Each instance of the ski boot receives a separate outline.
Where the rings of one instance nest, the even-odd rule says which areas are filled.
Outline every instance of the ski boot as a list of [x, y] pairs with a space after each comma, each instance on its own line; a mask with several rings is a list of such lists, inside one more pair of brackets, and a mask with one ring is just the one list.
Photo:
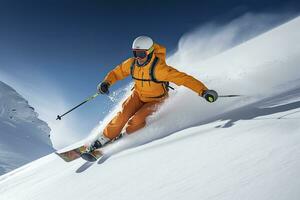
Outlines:
[[109, 143], [110, 143], [111, 140], [103, 135], [99, 138], [87, 147], [85, 152], [82, 153], [81, 156], [84, 160], [86, 160], [90, 162], [94, 162], [102, 156], [102, 152], [99, 149], [103, 147]]

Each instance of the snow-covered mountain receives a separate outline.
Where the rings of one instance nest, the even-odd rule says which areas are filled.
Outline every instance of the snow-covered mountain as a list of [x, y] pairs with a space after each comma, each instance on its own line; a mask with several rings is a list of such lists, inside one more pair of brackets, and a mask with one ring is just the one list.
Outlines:
[[0, 81], [0, 174], [6, 173], [24, 164], [53, 152], [53, 150], [50, 138], [50, 129], [46, 123], [38, 118], [38, 115], [25, 99], [18, 94], [15, 90], [6, 84]]
[[[26, 200], [51, 199], [105, 199], [109, 200], [130, 199], [146, 200], [161, 199], [192, 199], [229, 200], [236, 199], [267, 200], [298, 200], [300, 196], [300, 88], [300, 16], [291, 21], [203, 62], [192, 61], [188, 63], [181, 62], [182, 70], [194, 75], [221, 94], [239, 93], [245, 96], [238, 98], [221, 98], [211, 105], [192, 92], [184, 88], [178, 88], [158, 111], [148, 121], [148, 126], [137, 133], [123, 138], [105, 149], [105, 156], [93, 165], [80, 159], [70, 163], [65, 162], [53, 154], [44, 157], [0, 177], [0, 197], [6, 200], [22, 199]], [[176, 66], [177, 59], [170, 57], [170, 62]], [[103, 124], [111, 117], [109, 115]]]

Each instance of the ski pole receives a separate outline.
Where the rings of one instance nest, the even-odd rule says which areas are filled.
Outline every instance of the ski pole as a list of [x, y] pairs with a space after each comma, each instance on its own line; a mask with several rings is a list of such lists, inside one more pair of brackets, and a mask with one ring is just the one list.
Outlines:
[[97, 97], [100, 93], [97, 93], [89, 97], [85, 100], [79, 104], [68, 111], [61, 115], [57, 115], [56, 121], [57, 120], [61, 120], [63, 116], [64, 116], [77, 108], [91, 100]]
[[217, 97], [222, 97], [220, 98], [225, 97], [240, 97], [244, 95], [220, 95]]

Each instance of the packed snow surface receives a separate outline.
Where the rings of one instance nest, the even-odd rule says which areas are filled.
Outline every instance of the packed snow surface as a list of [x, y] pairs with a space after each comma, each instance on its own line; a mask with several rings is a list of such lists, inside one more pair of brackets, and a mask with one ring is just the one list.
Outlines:
[[0, 174], [6, 173], [29, 162], [53, 152], [52, 145], [49, 137], [50, 129], [46, 123], [38, 119], [38, 115], [25, 99], [24, 99], [13, 89], [11, 87], [0, 81]]
[[[298, 200], [300, 196], [300, 81], [300, 17], [293, 20], [229, 50], [202, 62], [185, 62], [179, 56], [169, 58], [169, 64], [197, 77], [221, 94], [242, 94], [241, 98], [221, 98], [211, 105], [192, 92], [182, 87], [178, 88], [157, 112], [148, 121], [148, 126], [135, 134], [125, 137], [105, 149], [105, 156], [96, 163], [88, 163], [80, 159], [70, 163], [64, 162], [53, 153], [0, 177], [0, 199], [46, 200], [59, 199], [84, 199], [97, 200], [142, 199], [151, 200], [155, 199], [224, 200], [240, 199], [259, 200]], [[106, 119], [97, 129], [101, 129], [111, 116]], [[177, 62], [182, 67], [176, 67]]]

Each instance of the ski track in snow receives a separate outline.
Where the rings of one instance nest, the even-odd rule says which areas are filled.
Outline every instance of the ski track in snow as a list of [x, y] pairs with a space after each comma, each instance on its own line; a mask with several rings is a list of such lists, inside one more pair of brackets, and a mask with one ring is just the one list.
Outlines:
[[[128, 199], [149, 199], [230, 200], [234, 199], [253, 200], [298, 200], [300, 196], [300, 156], [300, 73], [299, 69], [300, 57], [300, 17], [289, 22], [225, 52], [203, 62], [190, 64], [180, 61], [182, 66], [190, 66], [186, 71], [201, 79], [212, 88], [225, 94], [235, 93], [246, 94], [241, 98], [220, 99], [213, 104], [209, 104], [185, 88], [178, 88], [158, 111], [148, 121], [147, 127], [135, 134], [127, 136], [105, 149], [106, 156], [92, 164], [79, 159], [70, 163], [66, 163], [53, 154], [35, 161], [0, 177], [0, 200], [23, 199], [27, 200], [48, 199], [107, 199], [111, 200]], [[89, 140], [93, 138], [98, 130], [101, 130], [113, 114], [119, 109], [120, 104], [94, 131]], [[176, 58], [170, 58], [171, 63], [177, 63]]]

